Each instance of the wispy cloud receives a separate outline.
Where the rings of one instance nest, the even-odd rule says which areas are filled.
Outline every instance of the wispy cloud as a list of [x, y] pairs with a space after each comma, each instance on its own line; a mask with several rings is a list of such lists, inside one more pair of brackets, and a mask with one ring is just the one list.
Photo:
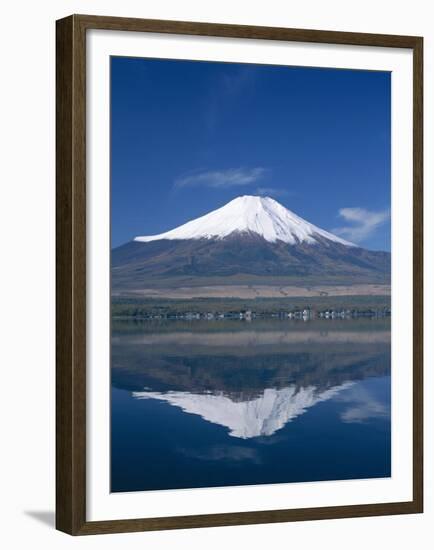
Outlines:
[[347, 392], [338, 396], [338, 400], [345, 403], [349, 403], [349, 407], [341, 413], [341, 420], [345, 423], [363, 423], [372, 419], [387, 418], [390, 416], [390, 408], [388, 404], [379, 400], [367, 389], [359, 386], [355, 386]]
[[290, 194], [287, 190], [279, 188], [271, 187], [257, 187], [255, 191], [256, 196], [257, 195], [264, 196], [269, 196], [280, 197], [287, 196]]
[[174, 183], [175, 188], [181, 188], [195, 186], [201, 186], [215, 188], [222, 188], [235, 187], [249, 185], [260, 180], [265, 176], [267, 169], [260, 167], [252, 168], [235, 168], [223, 170], [204, 171], [188, 175], [176, 179]]
[[204, 97], [204, 110], [203, 115], [206, 128], [211, 133], [217, 128], [222, 117], [236, 107], [237, 103], [243, 100], [243, 96], [254, 83], [256, 77], [257, 71], [250, 67], [238, 69], [232, 66], [227, 66], [225, 72], [218, 74], [212, 84], [209, 94]]
[[236, 70], [232, 69], [226, 73], [222, 74], [221, 79], [221, 91], [225, 92], [229, 95], [233, 95], [237, 94], [242, 93], [245, 87], [252, 83], [255, 77], [256, 71], [248, 67], [246, 67]]
[[390, 210], [376, 211], [372, 211], [362, 208], [354, 207], [356, 208], [343, 208], [339, 210], [339, 216], [351, 225], [349, 225], [338, 227], [332, 230], [333, 233], [353, 242], [358, 243], [362, 242], [374, 234], [377, 229], [390, 219]]
[[200, 460], [215, 461], [229, 461], [234, 462], [247, 461], [251, 461], [257, 464], [261, 464], [261, 460], [258, 451], [254, 449], [246, 447], [229, 445], [215, 445], [208, 448], [191, 451], [191, 449], [178, 448], [179, 451], [186, 456], [195, 458]]

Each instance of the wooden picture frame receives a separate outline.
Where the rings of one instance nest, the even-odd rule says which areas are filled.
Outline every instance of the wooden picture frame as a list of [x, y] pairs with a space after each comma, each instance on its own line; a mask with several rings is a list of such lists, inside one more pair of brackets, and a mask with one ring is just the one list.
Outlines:
[[[56, 346], [57, 357], [56, 406], [56, 528], [72, 535], [127, 532], [151, 530], [282, 522], [399, 514], [421, 513], [423, 509], [423, 285], [423, 231], [422, 208], [423, 141], [423, 41], [422, 37], [355, 33], [249, 26], [77, 15], [73, 15], [57, 21], [56, 46], [57, 50], [56, 73], [56, 132], [57, 227], [56, 240], [57, 297]], [[86, 521], [86, 385], [86, 32], [91, 29], [116, 30], [145, 33], [165, 33], [219, 37], [381, 47], [410, 49], [413, 55], [413, 163], [414, 225], [413, 240], [414, 252], [413, 399], [413, 497], [410, 501], [327, 507], [135, 519], [121, 519], [102, 521]]]

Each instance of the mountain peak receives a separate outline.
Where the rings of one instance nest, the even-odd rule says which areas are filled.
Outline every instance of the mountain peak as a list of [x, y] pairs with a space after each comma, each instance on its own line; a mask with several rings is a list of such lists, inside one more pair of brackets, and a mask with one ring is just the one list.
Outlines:
[[164, 233], [157, 235], [136, 237], [134, 241], [145, 242], [160, 240], [221, 239], [233, 234], [255, 234], [270, 242], [282, 241], [292, 245], [302, 242], [315, 244], [324, 239], [348, 246], [356, 246], [351, 243], [315, 226], [298, 216], [274, 199], [267, 197], [248, 195], [244, 195], [235, 198], [220, 208]]

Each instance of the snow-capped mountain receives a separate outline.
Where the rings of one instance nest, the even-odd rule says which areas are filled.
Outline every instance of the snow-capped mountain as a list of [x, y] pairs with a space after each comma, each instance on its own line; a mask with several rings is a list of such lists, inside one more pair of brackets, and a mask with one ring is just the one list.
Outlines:
[[[112, 291], [118, 295], [140, 292], [148, 296], [144, 290], [153, 288], [206, 287], [213, 285], [243, 285], [246, 289], [258, 284], [261, 293], [265, 285], [294, 285], [313, 286], [317, 285], [390, 284], [390, 254], [386, 252], [369, 251], [342, 239], [310, 223], [292, 212], [273, 199], [267, 197], [243, 196], [235, 199], [220, 208], [159, 235], [138, 236], [132, 241], [113, 250], [111, 258]], [[201, 292], [199, 296], [209, 295]]]
[[245, 234], [258, 235], [266, 241], [273, 243], [280, 241], [294, 245], [300, 243], [316, 244], [324, 239], [347, 246], [357, 246], [315, 226], [298, 216], [270, 197], [249, 196], [245, 195], [236, 198], [220, 208], [169, 231], [158, 235], [148, 236], [137, 236], [134, 240], [140, 242], [148, 242], [166, 239], [171, 240], [200, 239], [222, 239], [234, 234]]
[[263, 394], [256, 398], [248, 401], [234, 401], [229, 397], [222, 394], [194, 394], [187, 392], [178, 392], [172, 391], [167, 393], [146, 391], [140, 392], [133, 392], [133, 397], [140, 399], [155, 399], [167, 402], [174, 406], [179, 407], [185, 412], [201, 416], [204, 420], [227, 427], [231, 436], [244, 439], [262, 436], [270, 436], [313, 406], [318, 403], [332, 398], [342, 391], [350, 387], [353, 383], [347, 382], [320, 392], [313, 386], [297, 389], [295, 385], [281, 389], [268, 388], [264, 390]]

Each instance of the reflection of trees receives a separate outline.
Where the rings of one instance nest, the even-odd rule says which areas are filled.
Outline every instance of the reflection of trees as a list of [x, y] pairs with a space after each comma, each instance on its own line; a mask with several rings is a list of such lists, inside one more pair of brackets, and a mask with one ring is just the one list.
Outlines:
[[292, 333], [287, 336], [269, 333], [268, 340], [260, 333], [256, 342], [251, 334], [237, 333], [237, 339], [226, 338], [228, 345], [218, 344], [209, 336], [225, 336], [206, 334], [187, 336], [190, 340], [183, 342], [176, 338], [181, 334], [153, 335], [151, 340], [145, 341], [149, 336], [126, 335], [114, 337], [112, 349], [112, 381], [116, 387], [136, 391], [148, 388], [153, 391], [185, 391], [195, 393], [209, 392], [230, 395], [233, 400], [244, 401], [260, 394], [266, 388], [284, 388], [294, 384], [298, 387], [314, 386], [320, 390], [372, 376], [387, 375], [390, 371], [390, 333], [363, 332], [363, 339], [353, 332], [351, 338], [333, 338], [329, 340], [318, 332], [316, 338], [294, 340]]

